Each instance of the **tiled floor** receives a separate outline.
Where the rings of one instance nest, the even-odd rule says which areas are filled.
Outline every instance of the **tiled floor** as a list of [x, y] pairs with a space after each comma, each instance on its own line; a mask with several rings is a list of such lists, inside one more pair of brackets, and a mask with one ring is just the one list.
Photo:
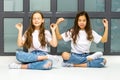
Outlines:
[[103, 57], [107, 58], [107, 64], [105, 68], [65, 68], [61, 67], [56, 69], [48, 70], [30, 70], [14, 69], [8, 69], [8, 64], [17, 60], [15, 58], [14, 56], [1, 56], [0, 59], [0, 80], [120, 80], [120, 56], [105, 56]]

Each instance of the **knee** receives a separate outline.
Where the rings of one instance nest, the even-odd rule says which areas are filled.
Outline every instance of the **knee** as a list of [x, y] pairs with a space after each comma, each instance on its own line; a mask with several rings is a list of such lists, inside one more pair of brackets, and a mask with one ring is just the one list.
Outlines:
[[24, 62], [25, 60], [24, 59], [24, 55], [20, 52], [16, 52], [16, 59], [20, 62]]
[[63, 52], [62, 54], [62, 58], [65, 60], [69, 60], [70, 56], [71, 55], [67, 52]]
[[16, 53], [16, 59], [21, 62], [21, 58], [20, 55], [21, 57], [20, 53]]
[[102, 65], [99, 67], [105, 67], [107, 61], [104, 57], [103, 60], [100, 64]]
[[100, 68], [105, 67], [107, 60], [104, 58], [99, 58], [88, 62], [88, 67], [93, 67]]

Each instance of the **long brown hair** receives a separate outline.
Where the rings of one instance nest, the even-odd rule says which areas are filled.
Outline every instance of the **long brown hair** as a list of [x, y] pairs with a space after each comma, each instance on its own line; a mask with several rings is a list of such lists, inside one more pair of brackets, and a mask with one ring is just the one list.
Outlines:
[[78, 25], [78, 20], [80, 16], [85, 16], [87, 21], [85, 28], [85, 30], [87, 34], [87, 39], [91, 41], [93, 39], [92, 30], [90, 22], [90, 19], [87, 13], [88, 12], [83, 11], [79, 13], [78, 12], [75, 18], [74, 24], [72, 30], [73, 28], [72, 33], [72, 38], [74, 43], [76, 44], [76, 40], [79, 32], [79, 30], [81, 30], [79, 26]]
[[[29, 48], [34, 45], [31, 44], [33, 44], [32, 37], [32, 33], [33, 33], [35, 29], [35, 25], [34, 27], [32, 20], [33, 20], [33, 17], [35, 13], [39, 13], [42, 17], [43, 18], [44, 18], [43, 14], [39, 11], [34, 11], [36, 12], [33, 12], [32, 16], [31, 14], [30, 24], [25, 34], [26, 38], [26, 40], [24, 46], [24, 47]], [[45, 38], [45, 29], [44, 24], [43, 22], [40, 26], [39, 31], [39, 40], [41, 44], [42, 47], [45, 47], [46, 43]]]

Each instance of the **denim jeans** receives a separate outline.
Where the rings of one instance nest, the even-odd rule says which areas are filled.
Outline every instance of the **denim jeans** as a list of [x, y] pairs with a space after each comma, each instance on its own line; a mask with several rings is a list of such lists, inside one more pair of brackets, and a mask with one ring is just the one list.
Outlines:
[[74, 53], [73, 52], [69, 55], [71, 55], [69, 59], [70, 60], [64, 60], [64, 62], [76, 64], [86, 63], [87, 62], [87, 58], [86, 57], [90, 54], [84, 53], [86, 54], [82, 54]]
[[105, 66], [104, 62], [104, 58], [100, 58], [90, 61], [87, 62], [88, 67], [90, 67], [101, 68]]
[[104, 62], [104, 58], [100, 58], [92, 60], [93, 61], [88, 61], [87, 58], [87, 56], [90, 54], [86, 53], [81, 54], [83, 53], [80, 54], [71, 52], [73, 53], [69, 54], [71, 55], [69, 59], [70, 60], [64, 60], [65, 63], [78, 64], [87, 63], [87, 66], [90, 67], [98, 67], [99, 68], [104, 67], [104, 64], [101, 64]]
[[44, 52], [39, 50], [35, 50], [31, 52], [30, 53], [22, 51], [16, 51], [16, 59], [22, 63], [24, 64], [28, 64], [28, 69], [34, 69], [47, 70], [52, 68], [52, 64], [50, 67], [46, 68], [43, 66], [49, 62], [53, 63], [52, 62], [51, 60], [44, 60], [38, 61], [37, 58], [39, 56], [44, 56], [49, 54], [46, 52]]

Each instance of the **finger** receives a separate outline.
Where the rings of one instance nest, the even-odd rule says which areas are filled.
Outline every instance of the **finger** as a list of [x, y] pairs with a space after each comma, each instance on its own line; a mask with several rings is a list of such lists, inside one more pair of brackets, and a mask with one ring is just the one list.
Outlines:
[[54, 24], [51, 24], [50, 27], [54, 27]]

